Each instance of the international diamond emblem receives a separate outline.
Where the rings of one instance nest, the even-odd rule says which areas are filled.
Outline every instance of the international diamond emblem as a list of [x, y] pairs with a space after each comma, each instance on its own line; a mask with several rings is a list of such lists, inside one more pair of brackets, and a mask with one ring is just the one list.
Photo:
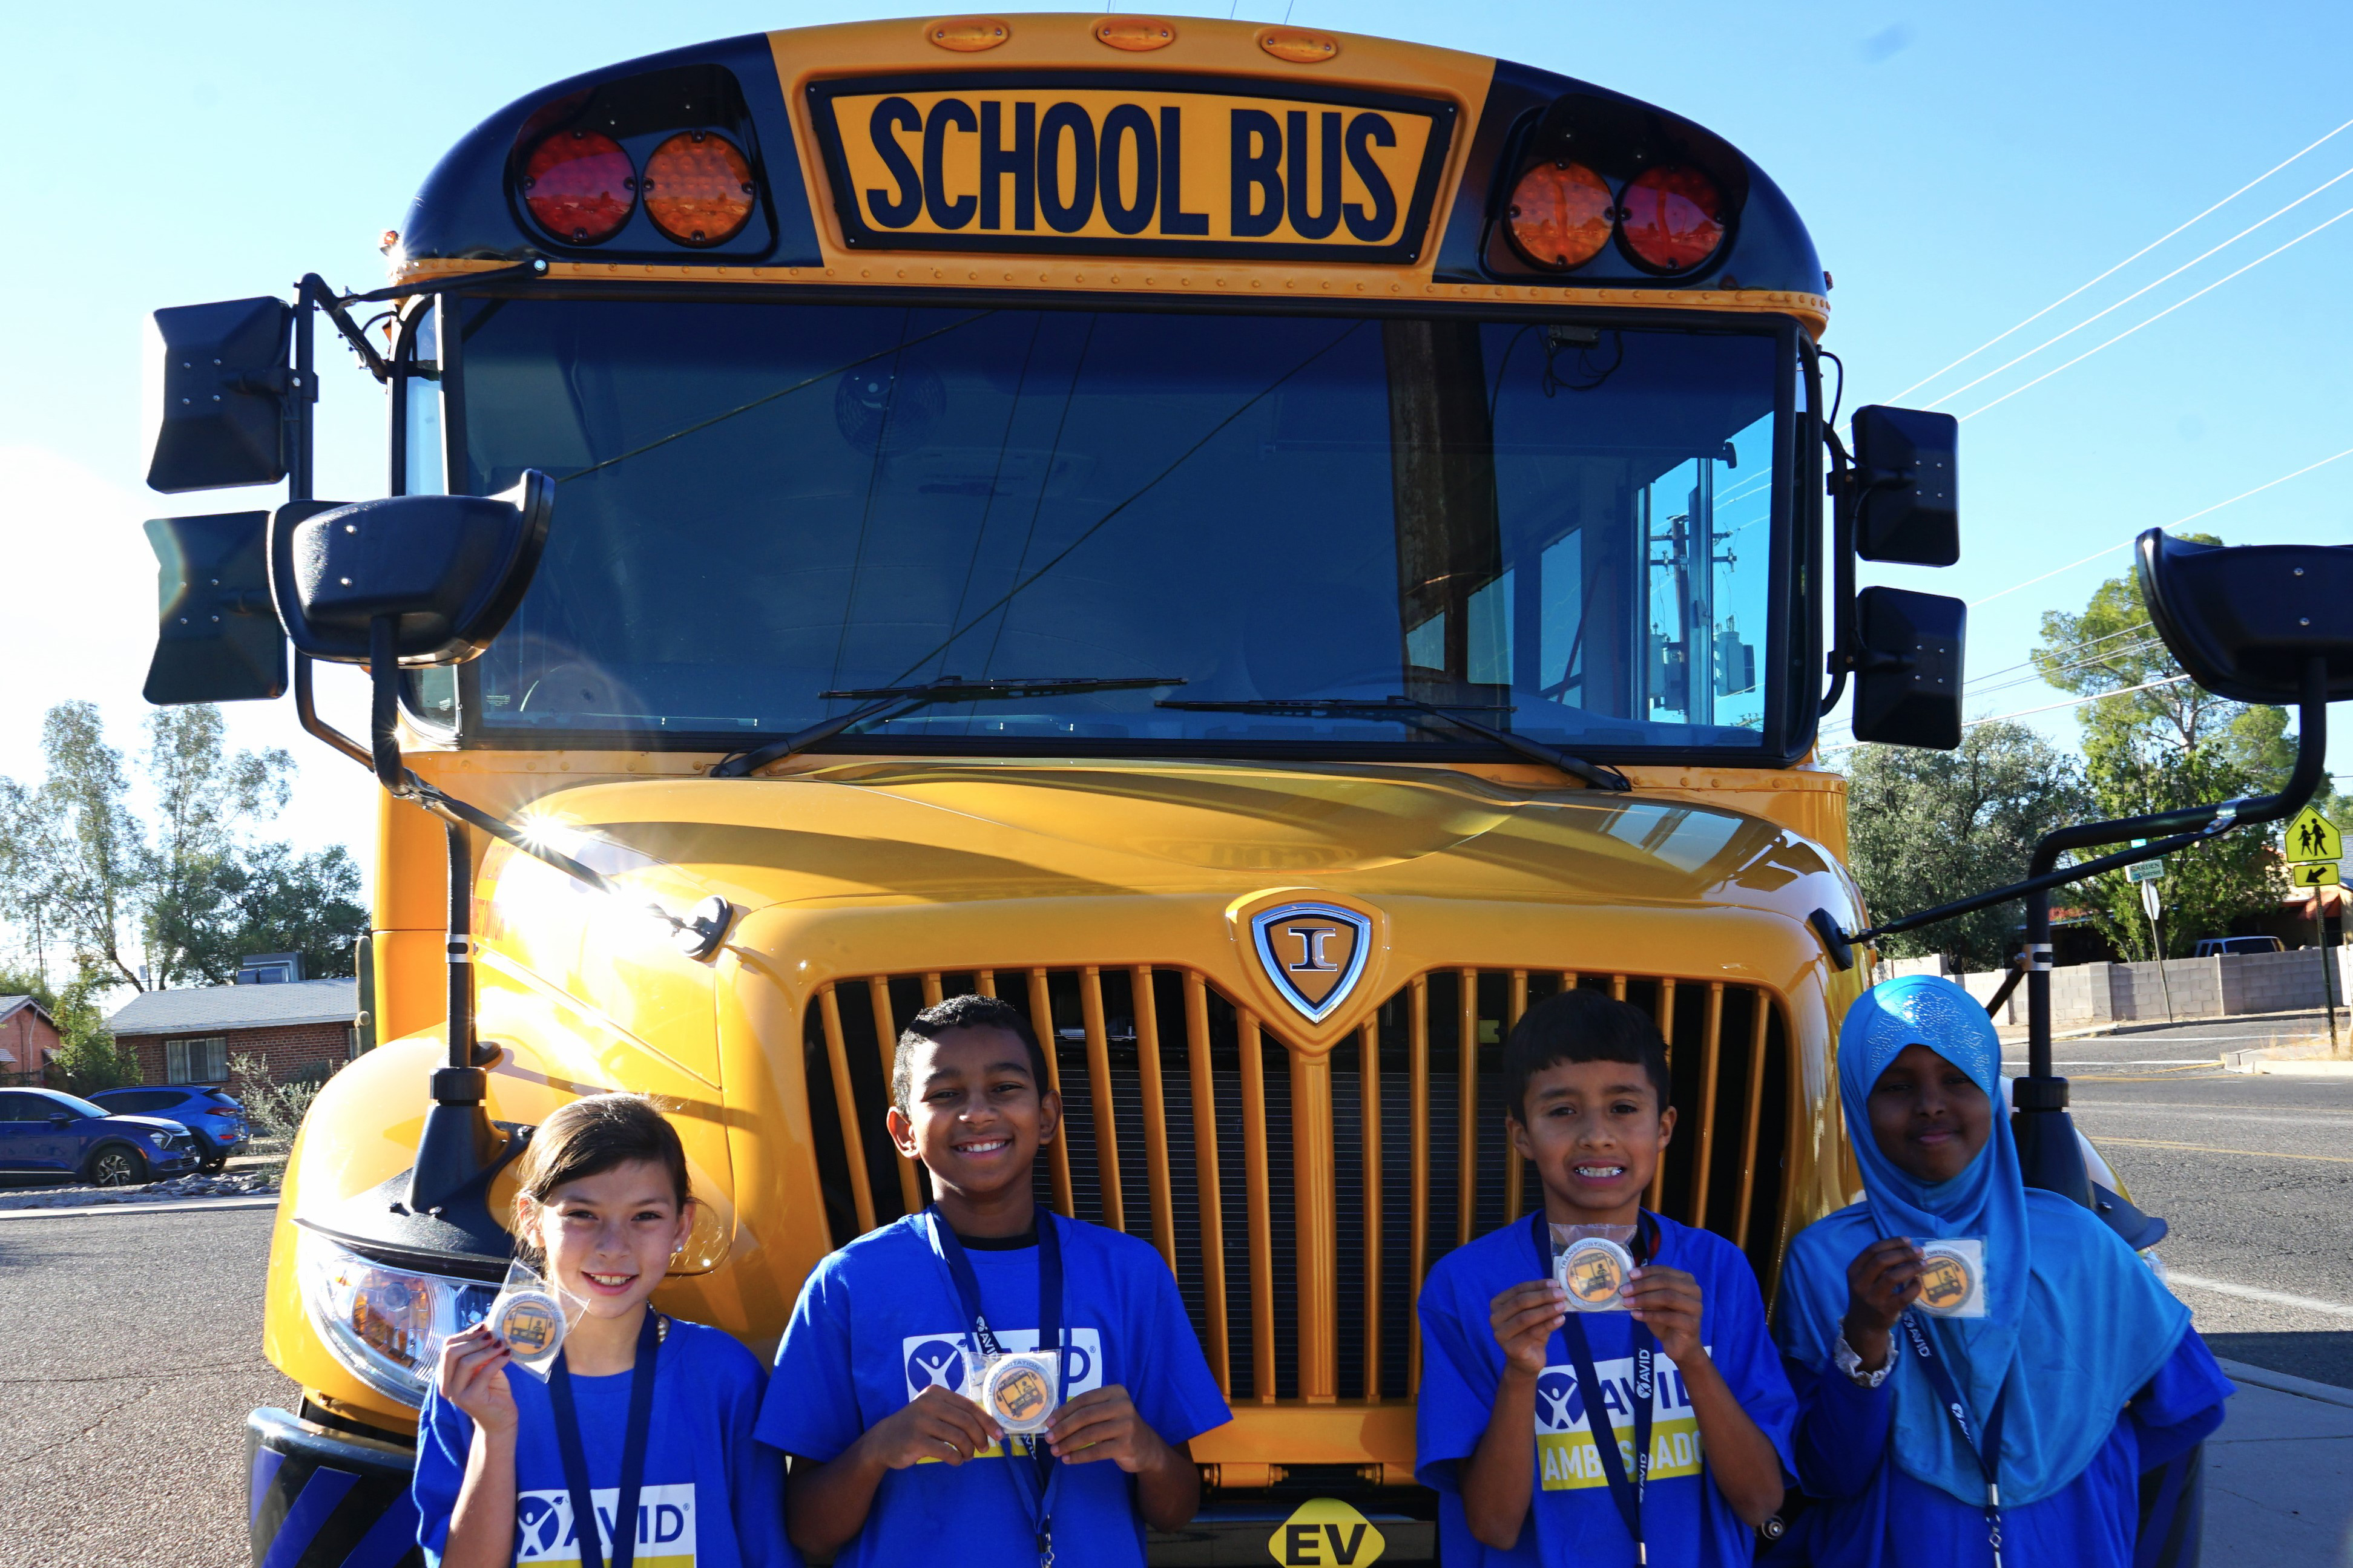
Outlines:
[[1322, 902], [1293, 902], [1266, 910], [1251, 917], [1250, 926], [1258, 958], [1279, 994], [1310, 1023], [1322, 1022], [1349, 995], [1364, 971], [1369, 952], [1371, 921], [1364, 914]]

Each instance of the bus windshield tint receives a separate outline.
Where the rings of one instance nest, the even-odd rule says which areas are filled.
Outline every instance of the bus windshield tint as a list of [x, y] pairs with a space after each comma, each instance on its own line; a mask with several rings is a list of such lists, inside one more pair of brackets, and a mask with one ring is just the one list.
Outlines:
[[1762, 746], [1778, 526], [1776, 406], [1783, 351], [1770, 331], [1659, 330], [1506, 321], [871, 306], [510, 300], [468, 303], [455, 373], [466, 488], [488, 494], [537, 467], [559, 481], [548, 550], [524, 605], [480, 663], [470, 735], [635, 733], [668, 743], [748, 747], [850, 710], [823, 692], [964, 677], [1170, 678], [1185, 685], [923, 707], [890, 720], [866, 744], [958, 749], [1331, 744], [1335, 752], [1466, 743], [1461, 731], [1374, 712], [1221, 711], [1155, 705], [1409, 696], [1580, 752]]

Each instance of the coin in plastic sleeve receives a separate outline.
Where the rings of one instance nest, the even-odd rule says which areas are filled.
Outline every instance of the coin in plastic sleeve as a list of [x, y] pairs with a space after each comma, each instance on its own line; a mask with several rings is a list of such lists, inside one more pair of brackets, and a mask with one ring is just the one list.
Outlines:
[[1556, 1277], [1567, 1294], [1571, 1308], [1588, 1312], [1625, 1310], [1620, 1291], [1630, 1281], [1635, 1265], [1631, 1254], [1621, 1244], [1603, 1237], [1587, 1237], [1571, 1243], [1556, 1260]]
[[558, 1348], [565, 1331], [562, 1305], [549, 1292], [525, 1289], [504, 1296], [491, 1327], [515, 1354], [526, 1360], [537, 1360]]
[[1986, 1316], [1984, 1242], [1976, 1238], [1929, 1239], [1919, 1244], [1923, 1263], [1918, 1307], [1929, 1314], [1951, 1317], [1981, 1317]]
[[1052, 1352], [1007, 1353], [991, 1359], [980, 1373], [978, 1404], [1001, 1428], [1008, 1433], [1029, 1434], [1044, 1428], [1057, 1404], [1056, 1375], [1058, 1356]]

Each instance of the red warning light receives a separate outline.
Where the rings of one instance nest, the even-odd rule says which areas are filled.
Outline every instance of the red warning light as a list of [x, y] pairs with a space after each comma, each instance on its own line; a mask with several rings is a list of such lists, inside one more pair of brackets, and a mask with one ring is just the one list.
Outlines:
[[1648, 170], [1629, 183], [1622, 193], [1622, 232], [1630, 250], [1646, 266], [1663, 272], [1685, 271], [1707, 260], [1719, 248], [1725, 235], [1722, 195], [1707, 176], [1687, 166], [1663, 166]]
[[1563, 269], [1574, 268], [1590, 259], [1609, 241], [1614, 214], [1611, 193], [1600, 176], [1582, 164], [1562, 161], [1538, 163], [1523, 174], [1513, 191], [1507, 211], [1507, 235], [1523, 256], [1537, 267]]
[[596, 244], [611, 237], [627, 222], [638, 198], [635, 171], [626, 153], [612, 139], [590, 130], [560, 131], [538, 143], [525, 164], [522, 184], [525, 203], [535, 220], [558, 239], [579, 245]]

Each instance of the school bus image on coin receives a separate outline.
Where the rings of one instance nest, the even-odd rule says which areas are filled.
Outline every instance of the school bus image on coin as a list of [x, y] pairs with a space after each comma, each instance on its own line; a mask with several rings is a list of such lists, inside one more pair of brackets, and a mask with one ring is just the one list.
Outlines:
[[[301, 1393], [248, 1421], [256, 1551], [338, 1561], [399, 1513], [433, 1336], [487, 1309], [508, 1268], [502, 1247], [418, 1245], [406, 1194], [428, 1084], [448, 1072], [451, 953], [470, 974], [483, 1108], [501, 1148], [576, 1096], [619, 1088], [655, 1096], [681, 1133], [697, 1204], [656, 1306], [771, 1346], [821, 1258], [923, 1205], [923, 1175], [885, 1134], [892, 1042], [922, 1006], [975, 990], [1027, 1010], [1066, 1109], [1039, 1183], [1055, 1211], [1146, 1239], [1166, 1264], [1234, 1420], [1192, 1442], [1206, 1501], [1187, 1544], [1293, 1563], [1432, 1561], [1437, 1500], [1414, 1480], [1419, 1289], [1444, 1251], [1528, 1218], [1542, 1191], [1500, 1135], [1502, 1043], [1529, 1006], [1582, 987], [1641, 1006], [1667, 1037], [1679, 1121], [1649, 1205], [1741, 1247], [1771, 1292], [1785, 1241], [1852, 1187], [1829, 1047], [1869, 967], [1831, 964], [1809, 915], [1866, 924], [1846, 859], [1845, 779], [1815, 762], [1832, 594], [1824, 512], [1826, 278], [1798, 212], [1762, 167], [1696, 120], [1564, 75], [1455, 50], [1213, 18], [1007, 15], [864, 22], [727, 38], [586, 72], [499, 107], [434, 164], [387, 245], [387, 468], [403, 495], [495, 496], [541, 474], [554, 508], [537, 572], [479, 658], [404, 671], [392, 723], [415, 777], [522, 833], [516, 845], [383, 801], [365, 977], [378, 1044], [323, 1086], [289, 1163], [270, 1268], [266, 1352]], [[718, 910], [710, 942], [679, 945], [644, 906]], [[1124, 1349], [1073, 1337], [1068, 1386], [1096, 1386]], [[946, 1344], [909, 1362], [911, 1393], [947, 1375]], [[1553, 1481], [1593, 1483], [1562, 1430]], [[471, 931], [452, 949], [450, 868]], [[320, 1467], [358, 1479], [323, 1508]], [[532, 851], [595, 868], [617, 898]]]

